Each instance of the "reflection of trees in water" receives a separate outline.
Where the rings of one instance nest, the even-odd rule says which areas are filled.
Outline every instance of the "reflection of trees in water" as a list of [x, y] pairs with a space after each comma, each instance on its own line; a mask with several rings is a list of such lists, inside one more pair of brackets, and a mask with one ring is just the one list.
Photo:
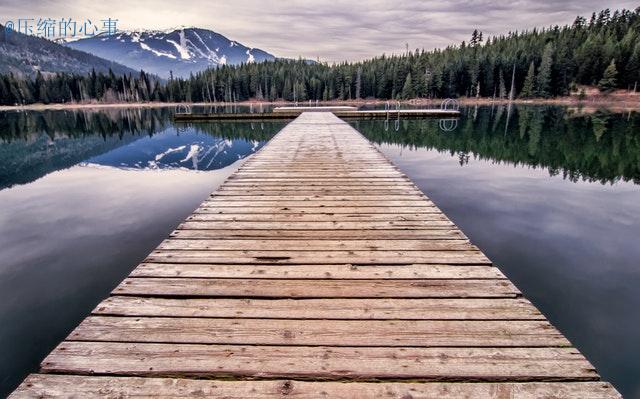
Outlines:
[[380, 121], [357, 121], [352, 123], [373, 142], [399, 144], [405, 146], [433, 149], [457, 156], [462, 165], [467, 164], [469, 153], [480, 159], [546, 168], [551, 175], [561, 174], [571, 181], [585, 180], [612, 183], [620, 180], [640, 183], [640, 118], [637, 114], [627, 115], [598, 112], [588, 115], [573, 114], [563, 107], [514, 107], [509, 114], [505, 106], [481, 107], [477, 113], [471, 108], [464, 109], [457, 129], [451, 132], [442, 132], [436, 119], [417, 120], [413, 119], [401, 120], [399, 132], [385, 131]]
[[16, 140], [30, 139], [45, 134], [53, 140], [61, 137], [75, 138], [98, 135], [104, 137], [115, 135], [122, 137], [127, 134], [151, 134], [164, 129], [170, 125], [169, 109], [163, 108], [152, 109], [136, 108], [120, 108], [116, 109], [92, 110], [61, 110], [10, 112], [5, 112], [0, 119], [0, 139], [6, 142]]
[[[174, 125], [171, 119], [172, 108], [120, 108], [93, 110], [57, 110], [13, 112], [3, 112], [0, 121], [0, 142], [11, 142], [17, 140], [35, 140], [45, 133], [52, 141], [61, 138], [79, 138], [89, 136], [99, 136], [106, 137], [115, 135], [121, 138], [130, 134], [151, 136]], [[175, 125], [177, 130], [188, 128], [192, 128], [199, 132], [229, 139], [266, 140], [283, 127], [284, 122], [268, 122], [212, 122]]]
[[[53, 171], [70, 167], [84, 160], [107, 152], [147, 136], [162, 132], [174, 126], [171, 117], [172, 110], [168, 108], [118, 108], [94, 110], [5, 112], [0, 119], [0, 189], [33, 181]], [[249, 141], [266, 141], [284, 126], [283, 122], [216, 122], [175, 126], [176, 133], [188, 131], [220, 137], [229, 140], [241, 139]]]

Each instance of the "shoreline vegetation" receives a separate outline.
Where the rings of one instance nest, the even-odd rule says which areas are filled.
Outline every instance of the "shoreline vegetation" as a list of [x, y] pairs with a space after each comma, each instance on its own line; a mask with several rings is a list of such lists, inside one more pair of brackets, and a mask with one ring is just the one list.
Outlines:
[[[582, 96], [577, 94], [552, 98], [517, 98], [512, 100], [489, 97], [462, 97], [456, 99], [460, 105], [468, 106], [479, 105], [498, 105], [511, 103], [518, 105], [554, 105], [575, 107], [586, 113], [601, 109], [614, 112], [640, 111], [640, 92], [620, 90], [607, 94], [600, 93], [596, 88], [584, 88], [579, 89], [588, 94]], [[39, 103], [20, 105], [0, 105], [0, 111], [41, 110], [103, 109], [114, 108], [133, 108], [184, 107], [200, 106], [205, 107], [225, 107], [258, 105], [273, 106], [289, 106], [297, 104], [283, 99], [268, 101], [261, 99], [250, 99], [245, 101], [231, 102], [168, 102], [150, 101], [128, 102], [98, 102], [94, 101], [86, 102], [52, 103], [47, 104]], [[344, 105], [365, 106], [372, 106], [389, 104], [393, 110], [399, 104], [404, 107], [409, 106], [439, 107], [444, 98], [417, 98], [401, 100], [392, 100], [369, 98], [368, 99], [303, 101], [297, 103], [299, 107], [312, 106]]]

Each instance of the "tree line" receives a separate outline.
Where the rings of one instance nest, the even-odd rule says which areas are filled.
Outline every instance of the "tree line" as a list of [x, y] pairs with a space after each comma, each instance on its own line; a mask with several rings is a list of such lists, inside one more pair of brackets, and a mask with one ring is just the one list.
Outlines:
[[280, 60], [211, 68], [186, 78], [173, 78], [162, 82], [142, 72], [137, 77], [92, 72], [89, 76], [59, 74], [45, 78], [39, 74], [32, 80], [23, 80], [11, 75], [0, 77], [0, 101], [4, 104], [42, 102], [59, 102], [92, 100], [107, 101], [231, 102], [252, 99], [269, 101], [280, 99], [291, 101], [324, 100], [440, 98], [467, 96], [506, 98], [550, 97], [567, 95], [579, 85], [597, 85], [604, 93], [619, 88], [635, 90], [640, 79], [640, 7], [634, 10], [604, 10], [594, 14], [588, 19], [578, 16], [571, 25], [556, 26], [484, 38], [482, 32], [474, 31], [469, 41], [442, 49], [408, 51], [403, 54], [377, 57], [361, 62], [345, 62], [333, 65], [303, 60]]
[[0, 104], [5, 105], [40, 103], [58, 103], [99, 101], [112, 103], [119, 102], [165, 101], [167, 97], [163, 94], [166, 90], [163, 84], [156, 78], [142, 71], [136, 77], [129, 74], [117, 75], [111, 70], [107, 73], [93, 71], [86, 75], [79, 74], [57, 73], [46, 76], [38, 71], [33, 79], [25, 79], [12, 74], [0, 75]]

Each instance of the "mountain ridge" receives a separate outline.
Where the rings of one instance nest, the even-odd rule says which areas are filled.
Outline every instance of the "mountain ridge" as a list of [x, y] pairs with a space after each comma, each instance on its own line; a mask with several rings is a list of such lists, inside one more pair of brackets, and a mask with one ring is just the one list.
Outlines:
[[194, 27], [167, 30], [139, 30], [123, 31], [110, 35], [103, 34], [64, 43], [64, 46], [87, 52], [108, 60], [116, 60], [134, 69], [141, 70], [166, 78], [174, 77], [186, 77], [211, 67], [223, 65], [235, 65], [243, 63], [259, 62], [277, 59], [274, 55], [260, 49], [246, 46], [219, 33], [206, 29]]
[[61, 72], [87, 74], [93, 70], [105, 73], [111, 70], [118, 75], [140, 73], [135, 70], [114, 61], [109, 61], [89, 53], [68, 47], [43, 38], [27, 35], [14, 31], [8, 32], [4, 25], [0, 25], [0, 68], [0, 74], [11, 74], [33, 76], [39, 71], [44, 74]]

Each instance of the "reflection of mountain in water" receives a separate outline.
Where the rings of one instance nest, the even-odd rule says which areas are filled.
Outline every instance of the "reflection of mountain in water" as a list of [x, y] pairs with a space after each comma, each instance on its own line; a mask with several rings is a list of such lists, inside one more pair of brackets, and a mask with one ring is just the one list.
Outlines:
[[127, 135], [122, 137], [114, 136], [102, 137], [97, 135], [80, 138], [59, 138], [54, 140], [45, 134], [35, 137], [31, 137], [29, 141], [16, 141], [0, 144], [0, 190], [18, 184], [26, 184], [56, 170], [65, 169], [93, 156], [106, 152], [135, 140], [141, 136]]
[[420, 120], [408, 119], [400, 120], [396, 130], [393, 121], [389, 127], [382, 121], [353, 121], [354, 126], [373, 142], [398, 144], [403, 146], [432, 149], [458, 156], [462, 165], [468, 162], [470, 156], [493, 161], [546, 168], [551, 175], [561, 174], [571, 181], [585, 180], [612, 183], [620, 180], [640, 183], [640, 116], [636, 113], [628, 115], [599, 112], [587, 115], [574, 114], [564, 107], [515, 107], [510, 110], [502, 106], [463, 109], [457, 127], [451, 131], [443, 131], [435, 119]]
[[253, 153], [263, 145], [264, 141], [250, 141], [243, 139], [233, 140], [195, 132], [192, 128], [178, 135], [173, 128], [165, 132], [153, 136], [140, 139], [134, 142], [98, 156], [88, 159], [86, 163], [97, 164], [129, 169], [164, 169], [183, 168], [197, 170], [212, 170], [224, 167]]
[[57, 170], [68, 168], [82, 162], [90, 162], [129, 168], [183, 168], [209, 170], [224, 167], [256, 150], [285, 124], [277, 122], [253, 123], [237, 123], [232, 122], [185, 125], [179, 129], [174, 128], [170, 119], [171, 113], [168, 108], [146, 109], [124, 109], [120, 108], [95, 111], [2, 112], [0, 116], [0, 189], [28, 183]]

